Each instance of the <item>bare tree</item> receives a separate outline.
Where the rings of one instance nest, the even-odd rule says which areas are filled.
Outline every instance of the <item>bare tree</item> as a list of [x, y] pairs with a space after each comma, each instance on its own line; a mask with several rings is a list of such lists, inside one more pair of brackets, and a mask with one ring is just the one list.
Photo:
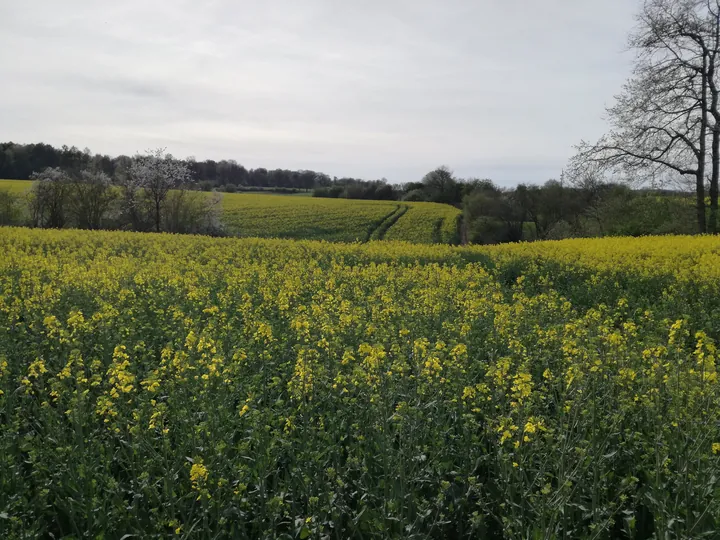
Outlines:
[[705, 97], [704, 103], [709, 115], [708, 128], [711, 132], [711, 143], [710, 158], [711, 166], [709, 194], [710, 198], [710, 212], [708, 222], [708, 230], [712, 233], [717, 232], [718, 209], [718, 182], [720, 178], [720, 97], [718, 80], [720, 55], [720, 0], [655, 0], [651, 3], [652, 9], [647, 10], [653, 17], [646, 17], [649, 31], [639, 32], [635, 37], [637, 44], [649, 51], [669, 51], [675, 63], [683, 62], [687, 67], [693, 64], [692, 58], [703, 58], [704, 80], [707, 87], [704, 91]]
[[111, 186], [111, 178], [104, 173], [97, 171], [82, 171], [79, 178], [70, 185], [69, 207], [79, 228], [94, 229], [101, 228], [103, 218], [114, 198]]
[[616, 98], [616, 104], [607, 110], [611, 126], [610, 132], [594, 144], [581, 143], [572, 164], [575, 171], [589, 164], [597, 165], [633, 181], [642, 183], [667, 177], [667, 171], [694, 178], [697, 212], [697, 227], [699, 232], [706, 232], [705, 201], [705, 184], [708, 159], [712, 162], [711, 191], [717, 208], [718, 147], [720, 143], [720, 132], [714, 137], [711, 152], [707, 147], [708, 131], [712, 127], [714, 133], [720, 129], [714, 115], [718, 108], [715, 82], [718, 42], [717, 0], [646, 0], [638, 17], [638, 27], [629, 40], [630, 47], [637, 52], [633, 75]]
[[440, 202], [453, 203], [458, 196], [458, 186], [451, 170], [446, 166], [441, 166], [425, 175], [421, 181], [424, 186], [426, 191], [430, 196], [431, 200], [435, 202]]
[[155, 230], [160, 233], [161, 227], [162, 206], [170, 190], [181, 188], [192, 181], [192, 175], [187, 163], [176, 159], [170, 154], [165, 153], [164, 147], [134, 157], [129, 169], [127, 186], [134, 191], [142, 188], [152, 201]]

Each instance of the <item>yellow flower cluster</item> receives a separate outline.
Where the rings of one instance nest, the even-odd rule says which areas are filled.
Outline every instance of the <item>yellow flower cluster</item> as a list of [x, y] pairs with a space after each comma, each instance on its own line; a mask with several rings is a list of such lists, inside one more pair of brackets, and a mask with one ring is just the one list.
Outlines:
[[[219, 536], [275, 537], [285, 533], [344, 537], [479, 536], [503, 526], [507, 537], [612, 537], [611, 527], [652, 512], [654, 527], [668, 537], [691, 537], [720, 523], [718, 492], [711, 479], [720, 477], [720, 391], [715, 314], [720, 312], [720, 241], [709, 237], [587, 240], [483, 248], [380, 242], [352, 244], [266, 239], [224, 239], [111, 232], [48, 231], [0, 229], [0, 458], [10, 480], [0, 480], [0, 499], [9, 501], [14, 530], [42, 537], [66, 523], [87, 524], [83, 536], [142, 528], [162, 536], [203, 523]], [[61, 500], [72, 500], [61, 521], [47, 513]], [[106, 507], [109, 519], [100, 526], [86, 512]], [[671, 501], [680, 520], [666, 515]]]

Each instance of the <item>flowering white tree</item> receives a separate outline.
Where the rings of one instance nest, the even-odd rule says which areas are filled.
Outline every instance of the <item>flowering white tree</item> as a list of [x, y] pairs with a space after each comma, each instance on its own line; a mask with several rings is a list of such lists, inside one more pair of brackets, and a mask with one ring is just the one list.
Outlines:
[[29, 178], [34, 182], [29, 197], [29, 205], [34, 225], [39, 227], [60, 228], [64, 227], [66, 220], [65, 211], [68, 195], [69, 177], [59, 168], [48, 168], [40, 172], [34, 172]]
[[186, 161], [176, 159], [163, 148], [159, 148], [155, 150], [147, 151], [145, 155], [136, 155], [131, 162], [128, 177], [128, 187], [132, 189], [143, 189], [152, 202], [155, 226], [157, 232], [161, 231], [161, 218], [163, 204], [170, 190], [182, 188], [193, 181], [192, 174]]

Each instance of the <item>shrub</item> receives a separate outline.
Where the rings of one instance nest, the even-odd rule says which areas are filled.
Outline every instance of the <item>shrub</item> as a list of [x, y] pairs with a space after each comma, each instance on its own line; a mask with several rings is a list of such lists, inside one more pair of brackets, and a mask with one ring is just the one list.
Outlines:
[[21, 225], [23, 222], [23, 202], [22, 197], [9, 191], [9, 190], [2, 189], [0, 192], [0, 225]]
[[66, 224], [67, 218], [66, 213], [70, 191], [69, 186], [69, 177], [59, 168], [47, 168], [43, 171], [31, 174], [31, 179], [33, 183], [28, 199], [29, 207], [33, 224], [38, 227], [55, 228], [63, 228]]
[[210, 195], [202, 192], [182, 190], [169, 192], [163, 212], [163, 229], [169, 232], [178, 233], [209, 234], [215, 236], [221, 235], [222, 229], [220, 222], [220, 216], [222, 196], [215, 191]]

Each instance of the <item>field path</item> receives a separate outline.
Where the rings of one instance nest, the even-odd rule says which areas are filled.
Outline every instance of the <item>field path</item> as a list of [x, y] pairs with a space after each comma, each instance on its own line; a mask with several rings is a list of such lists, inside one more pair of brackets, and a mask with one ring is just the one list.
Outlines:
[[406, 213], [409, 209], [409, 205], [398, 205], [394, 212], [388, 215], [371, 234], [370, 239], [375, 240], [383, 240], [388, 230], [397, 222], [400, 217]]

